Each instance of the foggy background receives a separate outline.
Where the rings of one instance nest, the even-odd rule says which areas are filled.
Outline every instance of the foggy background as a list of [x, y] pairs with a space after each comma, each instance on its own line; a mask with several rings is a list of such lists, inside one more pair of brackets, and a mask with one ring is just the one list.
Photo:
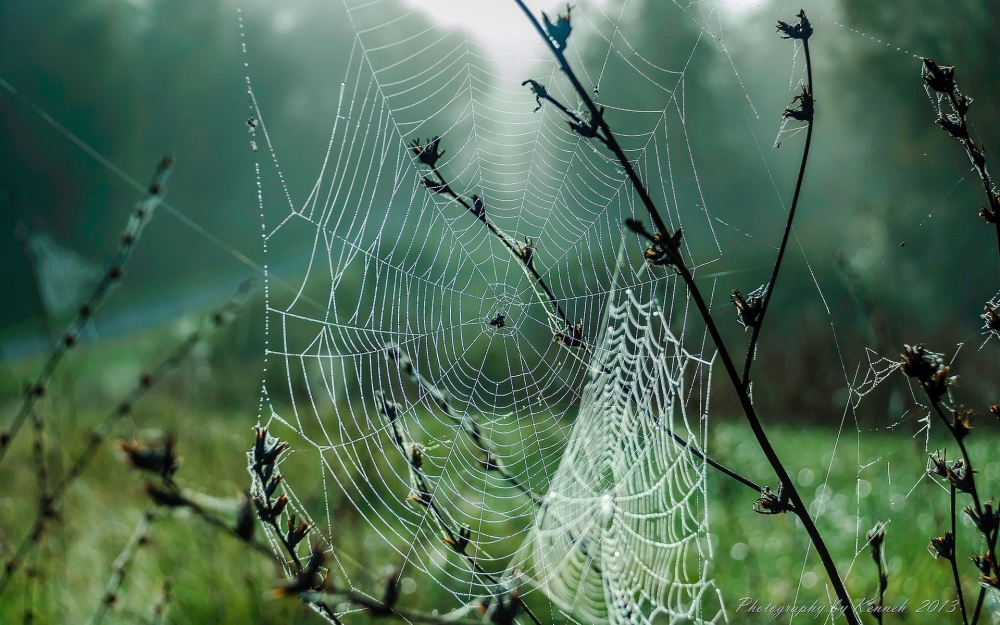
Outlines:
[[[998, 291], [995, 233], [975, 214], [983, 203], [981, 186], [960, 146], [938, 127], [919, 77], [919, 60], [901, 50], [958, 66], [958, 85], [975, 100], [969, 118], [991, 166], [1000, 124], [996, 103], [1000, 63], [995, 32], [1000, 5], [983, 1], [910, 3], [845, 1], [803, 4], [817, 32], [812, 41], [817, 107], [813, 148], [795, 228], [830, 311], [829, 315], [793, 239], [762, 341], [755, 397], [776, 416], [830, 423], [830, 405], [846, 402], [844, 373], [865, 362], [865, 347], [894, 358], [904, 342], [922, 342], [949, 354], [965, 341], [956, 363], [965, 399], [988, 405], [998, 398], [987, 355], [975, 351], [985, 338], [977, 333], [983, 303]], [[305, 201], [325, 151], [354, 31], [337, 1], [235, 2], [89, 0], [66, 2], [9, 0], [0, 11], [0, 78], [143, 185], [163, 150], [172, 149], [178, 161], [166, 201], [206, 231], [257, 264], [263, 262], [252, 153], [248, 148], [247, 99], [236, 9], [242, 8], [255, 91], [283, 160], [281, 167], [295, 203]], [[788, 205], [801, 148], [802, 135], [771, 149], [783, 109], [789, 102], [790, 46], [774, 34], [775, 19], [790, 19], [794, 11], [723, 2], [720, 12], [726, 47], [760, 118], [755, 118], [725, 53], [710, 40], [699, 44], [686, 85], [689, 130], [707, 205], [727, 226], [715, 224], [725, 255], [705, 273], [717, 273], [716, 306], [726, 335], [743, 344], [733, 310], [718, 304], [733, 287], [746, 293], [766, 281], [785, 217], [774, 189]], [[137, 192], [61, 134], [9, 91], [0, 88], [0, 252], [6, 287], [0, 314], [0, 350], [8, 361], [44, 350], [72, 305], [56, 311], [36, 280], [36, 264], [46, 251], [68, 261], [83, 283], [110, 259]], [[96, 330], [102, 335], [125, 335], [203, 308], [226, 294], [254, 269], [163, 209], [145, 232], [122, 288], [103, 311]], [[665, 6], [651, 1], [628, 4], [627, 37], [657, 60], [674, 62], [697, 35], [695, 23], [664, 23]], [[899, 415], [899, 389], [886, 384], [863, 417], [879, 424]], [[261, 314], [251, 315], [246, 365], [248, 383], [259, 379]], [[621, 85], [641, 108], [662, 108], [662, 93], [643, 84]], [[268, 259], [279, 278], [285, 266], [293, 281], [296, 250], [281, 250]], [[630, 131], [627, 118], [611, 124], [621, 134]], [[718, 398], [723, 414], [731, 398]]]

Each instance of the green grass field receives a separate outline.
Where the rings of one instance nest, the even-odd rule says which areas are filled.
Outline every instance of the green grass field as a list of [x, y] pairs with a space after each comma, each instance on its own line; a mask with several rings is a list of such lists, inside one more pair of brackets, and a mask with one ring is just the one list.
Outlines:
[[[887, 622], [960, 623], [953, 609], [954, 590], [947, 562], [933, 560], [926, 549], [929, 537], [943, 533], [947, 522], [947, 493], [926, 478], [914, 488], [926, 464], [923, 435], [863, 431], [860, 437], [850, 421], [839, 438], [835, 428], [776, 426], [767, 428], [807, 501], [825, 509], [818, 522], [855, 598], [874, 596], [876, 571], [865, 543], [865, 533], [878, 521], [888, 521], [886, 547], [889, 576], [887, 604], [907, 606], [902, 613], [885, 617]], [[322, 620], [296, 601], [269, 598], [278, 572], [266, 558], [183, 510], [160, 510], [147, 543], [139, 548], [105, 623], [153, 622], [169, 579], [168, 620], [177, 623], [318, 623]], [[108, 443], [69, 492], [60, 513], [18, 577], [0, 600], [0, 623], [25, 622], [29, 612], [37, 623], [87, 622], [102, 598], [114, 561], [148, 506], [143, 475], [127, 467], [120, 452]], [[154, 431], [176, 431], [183, 464], [176, 477], [181, 485], [206, 496], [201, 502], [221, 519], [232, 521], [238, 494], [249, 486], [244, 454], [252, 443], [255, 397], [243, 378], [254, 374], [227, 355], [235, 335], [224, 333], [209, 348], [201, 348], [163, 385], [137, 404], [135, 414], [119, 423], [117, 437], [152, 436]], [[752, 511], [754, 492], [714, 472], [709, 474], [709, 519], [714, 560], [708, 570], [723, 593], [731, 623], [774, 623], [772, 616], [736, 611], [744, 597], [765, 604], [810, 606], [816, 600], [827, 602], [826, 577], [802, 530], [790, 515], [762, 516]], [[136, 363], [156, 362], [176, 339], [174, 333], [161, 332], [107, 343], [75, 353], [38, 409], [47, 421], [50, 466], [57, 475], [78, 452], [88, 434], [142, 370]], [[37, 510], [37, 478], [31, 456], [32, 432], [27, 427], [0, 469], [0, 550], [6, 558], [27, 532]], [[380, 596], [378, 585], [395, 563], [370, 538], [375, 534], [341, 496], [335, 507], [342, 550], [352, 555], [361, 580], [372, 580], [367, 592]], [[777, 485], [744, 423], [718, 420], [711, 428], [710, 455], [763, 484]], [[4, 421], [17, 409], [20, 381], [37, 369], [37, 362], [25, 362], [3, 371]], [[402, 597], [399, 604], [426, 609], [456, 607], [433, 585]], [[997, 439], [978, 433], [970, 438], [973, 460], [995, 458]], [[977, 467], [984, 496], [995, 494], [1000, 465], [982, 460]], [[970, 555], [980, 547], [962, 514], [958, 541], [960, 553]], [[967, 597], [977, 593], [972, 562], [961, 560]], [[344, 617], [346, 623], [365, 623], [371, 617], [359, 612]]]

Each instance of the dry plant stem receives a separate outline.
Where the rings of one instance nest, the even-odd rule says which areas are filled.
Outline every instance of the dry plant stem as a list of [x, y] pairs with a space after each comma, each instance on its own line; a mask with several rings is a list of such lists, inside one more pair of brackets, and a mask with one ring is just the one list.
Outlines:
[[88, 438], [87, 445], [74, 461], [67, 473], [54, 486], [49, 494], [47, 508], [41, 511], [32, 524], [31, 529], [0, 572], [0, 597], [32, 546], [38, 542], [47, 524], [56, 514], [55, 509], [68, 488], [87, 467], [96, 455], [100, 447], [121, 418], [131, 413], [133, 405], [155, 385], [174, 370], [195, 345], [216, 329], [230, 322], [232, 317], [244, 303], [253, 287], [253, 280], [243, 283], [235, 296], [198, 329], [194, 332], [164, 361], [152, 373], [142, 376], [139, 382]]
[[[463, 544], [461, 535], [455, 532], [442, 512], [435, 502], [425, 477], [420, 468], [412, 459], [412, 453], [406, 449], [406, 442], [399, 432], [395, 419], [390, 423], [393, 430], [393, 440], [407, 462], [408, 466], [414, 477], [420, 497], [417, 501], [432, 512], [436, 521], [446, 536], [446, 543], [452, 546], [453, 550], [467, 560], [471, 567], [473, 572], [494, 585], [499, 585], [499, 580], [479, 565], [475, 557], [467, 551]], [[524, 611], [536, 625], [541, 625], [540, 621], [521, 598], [514, 598]], [[464, 540], [465, 544], [472, 544], [471, 540]]]
[[[677, 252], [674, 266], [686, 285], [716, 346], [719, 355], [736, 391], [746, 417], [758, 443], [776, 474], [791, 503], [790, 509], [801, 521], [821, 560], [850, 625], [861, 625], [846, 588], [838, 572], [833, 558], [801, 497], [764, 431], [744, 385], [704, 299], [681, 255]], [[634, 168], [621, 148], [599, 109], [573, 71], [561, 50], [556, 47], [536, 18], [525, 5], [523, 0], [514, 0], [531, 22], [558, 61], [560, 67], [591, 114], [591, 121], [603, 134], [602, 142], [614, 153], [648, 212], [658, 232], [667, 236], [670, 231], [648, 193]]]
[[49, 474], [45, 459], [45, 453], [44, 422], [32, 408], [30, 412], [30, 416], [35, 434], [35, 439], [33, 445], [33, 457], [36, 468], [38, 492], [39, 509], [40, 513], [47, 509], [49, 498]]
[[928, 396], [936, 412], [956, 441], [962, 453], [966, 469], [973, 478], [970, 482], [971, 489], [969, 494], [972, 496], [976, 512], [982, 515], [982, 509], [974, 478], [974, 473], [969, 455], [964, 441], [955, 431], [951, 423], [944, 414], [941, 408], [939, 401], [934, 401], [928, 393]]
[[35, 402], [42, 396], [51, 377], [69, 349], [76, 344], [83, 329], [98, 309], [118, 287], [123, 274], [123, 268], [134, 250], [143, 229], [150, 220], [156, 207], [161, 203], [166, 192], [166, 183], [172, 171], [174, 160], [169, 153], [161, 160], [149, 186], [146, 197], [138, 203], [130, 216], [122, 235], [118, 250], [110, 265], [89, 300], [83, 305], [58, 342], [33, 385], [27, 389], [22, 405], [7, 431], [0, 434], [0, 464], [27, 417], [32, 413]]
[[386, 606], [385, 604], [357, 591], [338, 589], [328, 584], [323, 593], [305, 593], [307, 602], [314, 599], [308, 595], [318, 595], [324, 602], [327, 594], [332, 599], [338, 600], [345, 599], [349, 602], [367, 608], [373, 615], [382, 616], [393, 616], [406, 621], [431, 625], [482, 625], [483, 619], [457, 618], [417, 611], [404, 610]]
[[445, 394], [417, 372], [409, 356], [398, 347], [393, 347], [390, 356], [397, 366], [422, 390], [428, 393], [435, 403], [452, 421], [461, 426], [464, 431], [479, 451], [487, 457], [479, 462], [487, 471], [495, 470], [510, 484], [529, 498], [534, 503], [539, 506], [543, 503], [542, 498], [537, 495], [513, 476], [502, 463], [490, 444], [483, 437], [478, 422], [472, 416], [466, 417], [456, 414]]
[[962, 587], [957, 564], [957, 543], [956, 522], [956, 489], [953, 483], [950, 489], [950, 498], [951, 530], [953, 543], [956, 547], [953, 547], [950, 560], [958, 601], [960, 605], [964, 625], [968, 625], [969, 623]]
[[[985, 156], [980, 148], [975, 145], [968, 131], [967, 120], [967, 112], [960, 112], [958, 99], [959, 95], [957, 85], [953, 83], [953, 87], [948, 93], [949, 103], [958, 119], [962, 130], [965, 136], [956, 138], [960, 140], [982, 181], [989, 205], [994, 215], [1000, 216], [1000, 197], [998, 197], [998, 191], [992, 182], [986, 167]], [[1000, 219], [994, 222], [997, 237], [998, 251], [1000, 253]]]
[[[756, 324], [753, 329], [750, 340], [744, 365], [742, 380], [743, 386], [748, 387], [750, 382], [750, 371], [754, 361], [756, 348], [761, 329], [776, 282], [780, 268], [786, 249], [800, 195], [808, 159], [813, 131], [814, 120], [811, 115], [807, 123], [807, 132], [794, 192], [788, 214], [782, 239], [770, 279], [766, 286], [762, 307]], [[811, 62], [808, 38], [802, 40], [806, 61], [808, 98], [814, 101]]]
[[[954, 428], [943, 412], [939, 401], [934, 401], [925, 386], [925, 392], [939, 417], [958, 444], [963, 457], [966, 469], [972, 478], [969, 482], [971, 486], [970, 494], [973, 499], [976, 513], [982, 516], [982, 509], [970, 457], [963, 439], [956, 433]], [[1000, 528], [994, 530], [987, 537], [988, 552], [995, 568], [997, 564], [996, 553], [997, 538]], [[975, 625], [978, 621], [985, 598], [987, 588], [981, 587], [971, 624]], [[965, 607], [960, 584], [956, 576], [956, 587], [961, 602], [964, 616]], [[952, 511], [953, 533], [955, 523], [954, 486], [952, 486]], [[956, 570], [957, 576], [957, 564], [955, 564]]]
[[156, 507], [151, 505], [140, 520], [119, 556], [114, 561], [111, 575], [107, 584], [105, 592], [97, 609], [89, 621], [89, 625], [99, 625], [110, 608], [117, 599], [119, 587], [127, 574], [129, 565], [139, 546], [145, 542], [156, 515]]
[[541, 288], [544, 293], [538, 293], [537, 289], [533, 289], [541, 302], [550, 307], [562, 322], [565, 328], [570, 328], [572, 325], [554, 294], [532, 262], [525, 259], [516, 240], [495, 226], [487, 217], [485, 211], [477, 213], [468, 200], [453, 190], [436, 165], [432, 169], [433, 174], [437, 177], [437, 181], [429, 180], [434, 184], [433, 191], [446, 195], [466, 209], [485, 225], [488, 229], [520, 263], [524, 271], [534, 280], [534, 284]]
[[[984, 602], [987, 589], [985, 587], [981, 587], [972, 621], [972, 625], [977, 625]], [[998, 534], [1000, 534], [1000, 527], [994, 529], [991, 535], [987, 537], [987, 547], [994, 560], [996, 559], [996, 547], [998, 538]]]
[[153, 625], [163, 625], [166, 621], [166, 613], [169, 607], [171, 596], [172, 586], [169, 577], [164, 583], [164, 587], [163, 594], [154, 609], [154, 619], [149, 622]]
[[762, 492], [763, 488], [751, 480], [717, 462], [690, 444], [684, 439], [665, 426], [661, 426], [677, 443], [686, 449], [693, 455], [712, 467], [735, 480], [745, 485], [759, 494]]
[[178, 499], [178, 507], [186, 508], [213, 527], [237, 538], [249, 547], [266, 556], [283, 568], [288, 562], [276, 558], [271, 548], [267, 545], [255, 539], [247, 540], [236, 535], [234, 528], [207, 511], [188, 496], [172, 482], [167, 482]]

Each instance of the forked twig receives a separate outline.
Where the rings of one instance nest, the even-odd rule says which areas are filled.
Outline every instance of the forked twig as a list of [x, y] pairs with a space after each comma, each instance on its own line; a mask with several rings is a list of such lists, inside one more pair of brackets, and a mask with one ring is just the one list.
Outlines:
[[[645, 233], [638, 221], [631, 219], [626, 223], [635, 233], [646, 236], [651, 244], [645, 255], [651, 263], [672, 267], [684, 282], [716, 346], [720, 358], [739, 398], [741, 406], [757, 441], [780, 481], [777, 496], [765, 488], [756, 506], [759, 511], [771, 513], [791, 511], [801, 520], [821, 560], [850, 625], [860, 625], [860, 620], [830, 552], [790, 477], [764, 431], [751, 400], [711, 314], [709, 308], [680, 252], [681, 230], [670, 231], [635, 169], [616, 139], [603, 115], [603, 109], [597, 106], [572, 69], [564, 54], [570, 30], [569, 16], [560, 16], [555, 24], [546, 17], [547, 29], [543, 27], [522, 0], [515, 0], [556, 58], [561, 69], [590, 113], [590, 120], [585, 124], [570, 125], [583, 138], [596, 138], [610, 149], [627, 175], [656, 228], [656, 234]], [[804, 38], [813, 31], [804, 14], [800, 12], [800, 23], [793, 26], [779, 22], [779, 29], [791, 38]]]
[[[932, 453], [929, 458], [928, 471], [946, 480], [951, 487], [951, 515], [952, 526], [950, 542], [954, 545], [957, 515], [955, 501], [956, 492], [968, 493], [974, 502], [964, 510], [985, 540], [987, 548], [984, 555], [976, 555], [972, 559], [981, 573], [979, 598], [971, 623], [975, 625], [978, 621], [988, 587], [1000, 589], [1000, 568], [996, 554], [997, 537], [1000, 530], [1000, 510], [994, 510], [992, 501], [981, 502], [972, 463], [965, 440], [971, 430], [972, 413], [960, 407], [950, 409], [954, 419], [947, 418], [942, 405], [955, 378], [951, 373], [951, 367], [944, 364], [943, 355], [928, 350], [922, 345], [906, 345], [900, 366], [902, 372], [919, 383], [934, 410], [958, 445], [962, 456], [953, 463], [948, 463], [945, 454]], [[956, 591], [962, 606], [963, 622], [969, 624], [956, 562], [952, 562]], [[934, 549], [936, 539], [932, 539], [932, 553], [947, 555], [940, 549]], [[941, 540], [949, 540], [947, 534]], [[1000, 407], [993, 412], [1000, 413]]]
[[244, 282], [234, 297], [200, 326], [164, 361], [150, 373], [142, 376], [137, 384], [89, 437], [85, 448], [76, 458], [67, 472], [53, 487], [49, 494], [47, 508], [39, 512], [32, 524], [28, 535], [22, 540], [17, 549], [5, 563], [0, 573], [0, 596], [4, 592], [14, 574], [18, 570], [31, 547], [36, 544], [44, 532], [49, 521], [55, 516], [57, 506], [69, 487], [90, 464], [118, 421], [125, 416], [131, 414], [134, 404], [174, 369], [199, 342], [216, 329], [231, 322], [236, 313], [250, 295], [256, 280], [251, 279]]
[[45, 393], [49, 380], [69, 349], [77, 343], [81, 332], [99, 308], [117, 288], [122, 279], [124, 266], [131, 256], [144, 228], [152, 218], [155, 209], [162, 201], [166, 193], [166, 183], [172, 173], [174, 159], [168, 152], [159, 163], [147, 191], [146, 197], [138, 203], [129, 218], [121, 237], [117, 252], [94, 292], [65, 331], [33, 384], [27, 388], [21, 407], [6, 431], [0, 433], [0, 464], [27, 417], [32, 413], [35, 402]]

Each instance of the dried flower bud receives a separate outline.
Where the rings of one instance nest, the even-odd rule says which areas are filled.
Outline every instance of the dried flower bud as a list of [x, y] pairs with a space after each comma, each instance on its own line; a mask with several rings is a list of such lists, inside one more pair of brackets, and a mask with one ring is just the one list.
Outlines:
[[922, 77], [926, 85], [936, 92], [941, 93], [949, 93], [955, 89], [954, 72], [954, 66], [939, 66], [936, 62], [929, 58], [923, 58]]
[[584, 340], [584, 329], [582, 323], [578, 323], [572, 326], [568, 326], [564, 331], [560, 332], [555, 335], [555, 340], [564, 344], [570, 347], [584, 347], [586, 344]]
[[814, 100], [807, 86], [803, 86], [802, 93], [794, 97], [792, 103], [798, 103], [795, 108], [786, 108], [783, 114], [783, 119], [793, 119], [799, 121], [812, 122], [814, 115]]
[[975, 488], [974, 478], [972, 472], [968, 470], [963, 458], [958, 458], [953, 464], [949, 471], [948, 480], [959, 492], [967, 493], [971, 493]]
[[180, 461], [174, 451], [174, 438], [172, 434], [167, 434], [154, 444], [147, 446], [135, 440], [127, 441], [117, 441], [118, 448], [125, 453], [130, 463], [134, 468], [158, 474], [165, 478], [172, 476], [179, 467]]
[[982, 556], [974, 556], [970, 558], [978, 569], [979, 569], [983, 576], [989, 576], [992, 568], [991, 554], [988, 550], [987, 553]]
[[288, 449], [291, 446], [286, 442], [281, 441], [277, 438], [273, 438], [273, 442], [268, 446], [268, 433], [266, 427], [255, 427], [256, 433], [256, 437], [254, 449], [254, 469], [261, 469], [265, 467], [273, 468], [273, 466], [282, 452]]
[[938, 353], [927, 351], [923, 343], [915, 346], [904, 345], [905, 353], [900, 356], [904, 359], [900, 364], [900, 370], [908, 376], [921, 382], [929, 398], [933, 403], [937, 403], [945, 394], [949, 385], [954, 382], [954, 377], [949, 375], [951, 368], [944, 364], [942, 355]]
[[[1000, 303], [992, 300], [984, 304], [984, 313], [980, 315], [984, 322], [984, 329], [985, 329], [1000, 336]], [[988, 210], [984, 208], [983, 211]]]
[[982, 533], [987, 536], [1000, 525], [1000, 509], [994, 511], [992, 501], [986, 501], [982, 508], [982, 513], [977, 512], [972, 506], [968, 506], [963, 510], [970, 518], [977, 529]]
[[962, 440], [968, 435], [972, 428], [971, 423], [974, 416], [973, 412], [966, 409], [962, 406], [953, 410], [954, 421], [951, 425], [952, 433], [958, 441]]
[[542, 15], [547, 35], [553, 46], [558, 51], [565, 50], [572, 28], [570, 20], [570, 16], [572, 7], [568, 3], [565, 15], [559, 14], [554, 24], [547, 15], [542, 11]]
[[293, 549], [304, 539], [314, 526], [312, 522], [303, 521], [297, 525], [295, 515], [291, 515], [287, 521], [287, 531], [284, 536], [285, 543], [288, 545], [288, 548]]
[[420, 162], [430, 167], [436, 167], [436, 163], [445, 152], [444, 150], [439, 150], [440, 136], [436, 136], [432, 139], [428, 139], [425, 143], [421, 144], [419, 139], [415, 139], [411, 142], [410, 147], [411, 151], [415, 154]]
[[457, 553], [464, 554], [467, 547], [470, 541], [471, 535], [471, 528], [466, 526], [462, 526], [459, 531], [459, 535], [457, 539], [453, 539], [449, 536], [446, 535], [443, 539], [444, 543], [452, 547]]
[[264, 522], [270, 524], [276, 522], [287, 505], [289, 501], [286, 495], [282, 494], [274, 502], [269, 505], [267, 501], [260, 498], [255, 498], [254, 502], [259, 518]]
[[732, 291], [731, 301], [737, 309], [739, 321], [746, 328], [753, 328], [759, 326], [764, 301], [763, 294], [766, 286], [753, 291], [745, 299], [738, 289]]
[[948, 132], [951, 137], [962, 139], [969, 139], [968, 129], [964, 123], [953, 115], [943, 115], [938, 117], [937, 122], [944, 130]]
[[765, 486], [761, 491], [761, 497], [754, 503], [753, 508], [756, 513], [769, 515], [785, 513], [792, 510], [783, 486], [780, 486], [776, 495], [769, 487]]
[[417, 491], [410, 494], [408, 499], [424, 507], [430, 507], [434, 497], [428, 492], [422, 488], [416, 490]]
[[162, 486], [147, 482], [145, 489], [148, 496], [158, 505], [172, 508], [186, 506], [187, 501], [175, 486], [167, 485]]
[[946, 456], [946, 451], [943, 450], [938, 452], [934, 452], [930, 454], [927, 466], [927, 471], [932, 472], [940, 477], [947, 478], [951, 468], [947, 465]]
[[325, 582], [325, 577], [320, 573], [324, 562], [324, 555], [322, 547], [314, 544], [306, 564], [294, 579], [276, 588], [273, 593], [276, 598], [283, 597], [297, 596], [305, 592], [316, 590], [321, 590]]
[[885, 524], [879, 521], [866, 535], [870, 547], [873, 560], [877, 563], [881, 563], [882, 559], [882, 549], [885, 537]]
[[412, 444], [411, 452], [410, 463], [414, 470], [419, 471], [422, 466], [424, 456], [421, 448], [417, 443]]
[[782, 38], [789, 39], [808, 40], [813, 32], [811, 25], [804, 12], [804, 10], [800, 10], [799, 14], [796, 16], [799, 20], [799, 24], [790, 25], [782, 21], [778, 21], [777, 26], [777, 30], [782, 33]]
[[948, 530], [943, 536], [931, 538], [928, 546], [928, 550], [935, 559], [940, 557], [950, 561], [954, 558], [954, 535]]

